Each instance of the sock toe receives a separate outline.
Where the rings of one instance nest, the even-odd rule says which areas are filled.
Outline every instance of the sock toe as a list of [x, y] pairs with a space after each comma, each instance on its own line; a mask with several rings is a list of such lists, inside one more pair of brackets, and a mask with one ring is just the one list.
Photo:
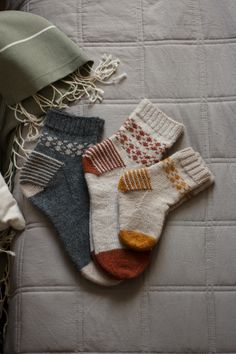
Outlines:
[[105, 273], [105, 271], [104, 270], [99, 268], [99, 265], [96, 265], [92, 260], [90, 263], [81, 269], [81, 273], [84, 277], [92, 282], [102, 286], [109, 287], [115, 286], [121, 283], [121, 281], [114, 278]]
[[145, 270], [148, 265], [150, 261], [150, 251], [143, 252], [139, 253], [129, 250], [125, 249], [116, 249], [108, 251], [99, 253], [95, 255], [96, 260], [102, 267], [104, 269], [114, 277], [121, 280], [134, 278], [141, 274]]
[[121, 230], [119, 233], [119, 237], [122, 243], [126, 246], [137, 251], [145, 251], [150, 250], [156, 245], [157, 241], [154, 237], [151, 236], [135, 230]]

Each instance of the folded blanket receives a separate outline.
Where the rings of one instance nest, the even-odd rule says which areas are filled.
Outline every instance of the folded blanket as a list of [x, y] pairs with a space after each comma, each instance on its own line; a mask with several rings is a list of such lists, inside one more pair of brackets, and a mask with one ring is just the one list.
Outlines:
[[0, 86], [0, 92], [8, 105], [12, 105], [21, 101], [32, 95], [43, 88], [75, 71], [77, 68], [82, 67], [87, 64], [92, 64], [92, 62], [81, 49], [62, 32], [51, 23], [45, 19], [39, 16], [23, 12], [11, 11], [6, 11], [0, 14], [0, 73], [1, 77]]
[[11, 107], [19, 110], [18, 104], [24, 102], [23, 107], [27, 106], [28, 111], [34, 116], [28, 116], [29, 120], [37, 116], [42, 115], [43, 110], [36, 100], [27, 101], [39, 91], [41, 96], [51, 101], [56, 98], [53, 88], [44, 90], [51, 84], [80, 69], [81, 74], [86, 74], [93, 63], [81, 49], [62, 32], [51, 23], [45, 19], [39, 16], [23, 12], [11, 11], [5, 11], [0, 14], [0, 94], [2, 98], [0, 101], [0, 143], [2, 159], [1, 166], [1, 171], [6, 172], [11, 155], [15, 129], [25, 118], [24, 109], [20, 110], [20, 119], [16, 119], [16, 110], [12, 110], [8, 107]]

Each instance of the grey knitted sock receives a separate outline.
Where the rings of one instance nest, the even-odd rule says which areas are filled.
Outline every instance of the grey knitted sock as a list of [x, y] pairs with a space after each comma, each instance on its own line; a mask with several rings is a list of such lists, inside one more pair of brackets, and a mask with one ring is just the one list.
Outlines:
[[[23, 167], [20, 178], [20, 182], [24, 195], [50, 219], [54, 226], [68, 254], [78, 270], [89, 269], [86, 271], [81, 271], [83, 275], [93, 281], [106, 286], [113, 285], [118, 282], [109, 277], [97, 268], [93, 262], [91, 265], [89, 234], [89, 197], [81, 162], [82, 153], [90, 146], [98, 142], [101, 137], [103, 129], [104, 121], [99, 118], [92, 117], [88, 118], [71, 116], [60, 111], [53, 111], [47, 113], [45, 125], [41, 136], [35, 149], [30, 155]], [[86, 267], [89, 263], [90, 267]]]

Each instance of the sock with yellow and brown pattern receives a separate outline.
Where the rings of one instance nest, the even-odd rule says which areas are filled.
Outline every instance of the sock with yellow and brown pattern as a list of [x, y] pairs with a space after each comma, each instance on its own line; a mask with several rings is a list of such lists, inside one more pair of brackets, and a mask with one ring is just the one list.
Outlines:
[[203, 190], [213, 182], [214, 178], [212, 174], [205, 164], [200, 155], [191, 148], [186, 148], [176, 153], [170, 157], [150, 167], [130, 170], [126, 171], [120, 179], [118, 184], [119, 196], [119, 213], [120, 229], [119, 236], [122, 243], [129, 248], [138, 251], [146, 251], [152, 249], [159, 240], [167, 213], [186, 200]]

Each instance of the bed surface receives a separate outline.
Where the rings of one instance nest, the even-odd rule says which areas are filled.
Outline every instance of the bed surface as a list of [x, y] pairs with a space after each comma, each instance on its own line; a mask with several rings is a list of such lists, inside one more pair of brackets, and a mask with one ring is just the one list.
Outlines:
[[236, 138], [236, 0], [71, 0], [31, 0], [10, 2], [12, 7], [44, 16], [55, 24], [97, 60], [105, 53], [109, 53], [121, 59], [119, 73], [126, 72], [129, 77], [118, 85], [105, 87], [105, 98], [102, 104], [89, 105], [85, 100], [70, 108], [74, 113], [85, 115], [96, 115], [106, 120], [106, 137], [114, 132], [128, 116], [142, 98], [147, 97], [169, 115], [185, 125], [185, 134], [170, 152], [189, 146], [200, 152], [216, 177], [215, 186], [186, 203], [169, 215], [160, 243], [153, 253], [152, 265], [138, 280], [126, 282], [112, 289], [105, 289], [88, 282], [76, 272], [64, 252], [51, 225], [21, 194], [16, 176], [15, 193], [27, 221], [27, 229], [17, 236], [12, 247], [16, 254], [12, 267], [8, 331], [5, 346], [5, 354], [108, 353], [236, 353], [235, 323], [236, 319]]

